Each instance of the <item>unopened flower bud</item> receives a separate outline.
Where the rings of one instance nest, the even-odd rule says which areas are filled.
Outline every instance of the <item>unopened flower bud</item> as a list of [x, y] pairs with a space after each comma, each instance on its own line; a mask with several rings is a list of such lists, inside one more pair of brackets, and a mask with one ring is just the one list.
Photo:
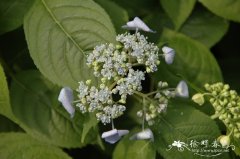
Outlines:
[[198, 94], [195, 94], [192, 98], [193, 101], [201, 106], [202, 105], [203, 105], [205, 101], [204, 100], [204, 95], [200, 93], [196, 93]]
[[152, 72], [151, 71], [151, 70], [148, 66], [146, 69], [147, 74], [148, 73]]
[[137, 112], [137, 116], [139, 117], [142, 117], [143, 115], [143, 114], [142, 110], [141, 110]]
[[121, 99], [120, 98], [119, 103], [125, 104], [126, 102], [126, 100], [125, 99]]
[[100, 84], [100, 89], [101, 89], [105, 88], [105, 84]]
[[102, 83], [106, 83], [107, 79], [105, 78], [101, 78], [101, 81]]
[[91, 80], [90, 79], [86, 81], [86, 85], [90, 85], [91, 84]]
[[118, 44], [116, 45], [116, 49], [120, 49], [124, 46]]

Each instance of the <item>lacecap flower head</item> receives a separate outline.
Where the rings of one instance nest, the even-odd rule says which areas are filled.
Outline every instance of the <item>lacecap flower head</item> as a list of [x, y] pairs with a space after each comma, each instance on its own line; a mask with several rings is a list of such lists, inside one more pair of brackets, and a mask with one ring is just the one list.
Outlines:
[[[159, 53], [159, 47], [153, 43], [149, 42], [148, 38], [138, 32], [140, 30], [148, 32], [153, 32], [140, 18], [135, 17], [133, 21], [128, 22], [123, 28], [134, 30], [137, 31], [133, 34], [127, 33], [116, 35], [116, 43], [108, 43], [97, 45], [88, 55], [86, 61], [87, 66], [93, 70], [93, 75], [99, 79], [98, 85], [93, 85], [90, 79], [86, 81], [80, 81], [77, 90], [76, 88], [78, 100], [73, 102], [73, 98], [72, 91], [68, 88], [63, 88], [59, 96], [59, 100], [67, 111], [73, 116], [75, 111], [72, 102], [79, 109], [81, 113], [94, 113], [97, 119], [104, 124], [112, 123], [112, 130], [103, 133], [102, 137], [105, 141], [113, 144], [119, 140], [122, 136], [127, 134], [129, 130], [118, 130], [114, 128], [113, 121], [116, 118], [120, 117], [127, 109], [126, 104], [128, 96], [137, 96], [143, 100], [143, 109], [138, 111], [137, 115], [143, 119], [143, 128], [144, 126], [144, 121], [147, 121], [148, 125], [153, 125], [156, 117], [167, 110], [168, 100], [176, 96], [184, 97], [188, 97], [188, 89], [185, 82], [181, 81], [176, 88], [168, 88], [167, 82], [160, 81], [156, 90], [146, 94], [142, 92], [143, 87], [142, 84], [146, 78], [146, 74], [157, 72], [162, 56], [167, 64], [172, 64], [175, 56], [175, 52], [172, 48], [164, 46], [161, 53]], [[131, 137], [131, 139], [149, 139], [153, 141], [153, 132], [149, 129], [145, 129]]]

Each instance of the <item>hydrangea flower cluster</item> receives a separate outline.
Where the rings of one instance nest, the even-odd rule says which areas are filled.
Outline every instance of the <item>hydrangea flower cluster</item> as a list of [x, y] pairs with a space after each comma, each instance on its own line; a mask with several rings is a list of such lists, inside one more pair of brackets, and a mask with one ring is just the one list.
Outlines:
[[153, 141], [153, 132], [149, 129], [144, 129], [144, 121], [147, 121], [149, 125], [153, 124], [156, 117], [160, 114], [166, 111], [169, 99], [176, 96], [184, 97], [188, 97], [188, 88], [185, 82], [181, 81], [176, 88], [168, 88], [167, 82], [159, 82], [157, 90], [151, 92], [147, 94], [141, 92], [142, 90], [142, 83], [145, 79], [146, 74], [156, 72], [160, 63], [160, 59], [162, 56], [167, 64], [172, 64], [176, 52], [171, 47], [163, 46], [161, 54], [157, 45], [147, 41], [147, 37], [139, 33], [138, 30], [153, 32], [146, 24], [137, 17], [134, 20], [127, 23], [124, 28], [132, 29], [136, 30], [135, 34], [128, 33], [117, 35], [116, 40], [117, 44], [109, 43], [96, 46], [92, 52], [87, 57], [87, 66], [93, 69], [93, 74], [101, 81], [98, 86], [92, 85], [91, 80], [84, 81], [80, 81], [77, 90], [78, 100], [73, 102], [73, 95], [69, 88], [63, 88], [59, 96], [59, 101], [61, 101], [65, 109], [70, 113], [72, 118], [74, 116], [75, 110], [71, 104], [75, 102], [82, 114], [87, 112], [96, 114], [96, 118], [104, 124], [112, 123], [112, 130], [102, 134], [102, 138], [109, 143], [116, 143], [122, 136], [127, 134], [129, 130], [118, 130], [114, 128], [113, 119], [114, 119], [122, 115], [127, 108], [126, 108], [125, 104], [128, 96], [134, 96], [142, 99], [143, 109], [137, 112], [137, 115], [143, 119], [143, 130], [130, 138], [134, 140], [145, 139], [149, 139]]
[[230, 90], [230, 88], [228, 84], [224, 84], [220, 82], [219, 83], [211, 84], [205, 84], [205, 90], [208, 92], [204, 93], [199, 93], [195, 94], [192, 98], [192, 100], [200, 105], [204, 104], [205, 102], [204, 96], [208, 96], [209, 101], [214, 108], [216, 113], [212, 116], [213, 120], [215, 118], [219, 118], [225, 124], [229, 131], [234, 137], [239, 138], [240, 138], [240, 98], [235, 90]]
[[[157, 71], [157, 67], [160, 63], [160, 59], [158, 54], [159, 48], [154, 44], [148, 42], [146, 37], [145, 37], [138, 32], [134, 34], [127, 33], [118, 35], [115, 40], [120, 43], [116, 45], [112, 44], [103, 44], [95, 47], [92, 53], [90, 53], [87, 59], [87, 65], [92, 68], [93, 68], [95, 76], [101, 78], [101, 82], [99, 89], [94, 86], [88, 86], [87, 83], [79, 82], [79, 88], [76, 90], [79, 92], [78, 96], [80, 100], [77, 104], [82, 113], [89, 112], [96, 112], [96, 118], [105, 124], [110, 123], [112, 119], [119, 117], [126, 109], [125, 105], [121, 105], [126, 103], [127, 95], [140, 94], [142, 88], [142, 84], [141, 82], [145, 80], [145, 74], [148, 73]], [[151, 126], [154, 122], [154, 118], [160, 113], [164, 112], [167, 108], [168, 100], [176, 95], [176, 90], [164, 89], [169, 85], [165, 82], [159, 82], [159, 89], [155, 92], [156, 94], [154, 98], [157, 101], [150, 100], [145, 105], [149, 105], [146, 110], [137, 111], [138, 116], [146, 118], [145, 119]], [[114, 95], [120, 95], [120, 100], [114, 101], [112, 97]], [[144, 71], [133, 68], [136, 66], [142, 66], [146, 69]], [[112, 83], [108, 86], [106, 83]]]
[[[126, 103], [127, 95], [133, 95], [135, 91], [141, 92], [142, 86], [141, 82], [145, 79], [145, 72], [153, 72], [157, 71], [157, 65], [160, 63], [158, 55], [158, 47], [152, 43], [147, 42], [146, 38], [139, 33], [133, 34], [133, 35], [127, 33], [116, 36], [116, 40], [121, 43], [117, 45], [111, 44], [103, 44], [95, 47], [93, 51], [87, 58], [87, 65], [92, 68], [93, 68], [95, 76], [101, 78], [101, 83], [98, 89], [94, 86], [90, 86], [91, 81], [83, 82], [79, 82], [79, 87], [77, 90], [79, 99], [80, 99], [76, 106], [79, 107], [82, 113], [89, 112], [96, 112], [96, 116], [98, 120], [105, 124], [110, 123], [112, 119], [116, 118], [123, 114], [126, 109], [125, 105], [121, 105]], [[139, 65], [144, 65], [147, 71], [143, 71], [134, 69], [134, 67]], [[120, 95], [120, 100], [114, 101], [112, 96], [117, 94]], [[110, 86], [106, 85], [111, 82]]]

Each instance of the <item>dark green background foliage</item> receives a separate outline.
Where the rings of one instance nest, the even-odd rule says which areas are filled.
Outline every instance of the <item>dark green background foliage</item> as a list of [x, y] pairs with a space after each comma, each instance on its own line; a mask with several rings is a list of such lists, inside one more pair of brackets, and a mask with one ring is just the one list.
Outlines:
[[[151, 76], [152, 81], [166, 80], [173, 88], [181, 78], [188, 82], [190, 89], [190, 96], [202, 88], [203, 84], [223, 81], [230, 84], [232, 88], [240, 92], [240, 76], [239, 72], [240, 66], [240, 0], [235, 0], [103, 0], [0, 0], [0, 139], [0, 159], [22, 159], [39, 158], [49, 159], [92, 158], [135, 159], [183, 159], [202, 158], [186, 151], [180, 152], [176, 150], [166, 151], [167, 147], [175, 140], [187, 141], [191, 139], [200, 140], [207, 139], [211, 140], [215, 139], [221, 134], [225, 134], [225, 127], [219, 122], [212, 121], [209, 117], [212, 113], [212, 107], [207, 104], [200, 108], [189, 100], [179, 100], [171, 102], [167, 114], [158, 119], [157, 123], [150, 128], [153, 130], [155, 142], [141, 141], [128, 141], [129, 135], [126, 136], [115, 145], [110, 145], [102, 142], [100, 138], [102, 132], [111, 128], [98, 123], [92, 114], [82, 114], [78, 112], [72, 120], [57, 100], [58, 93], [61, 87], [66, 86], [76, 89], [78, 81], [89, 79], [98, 82], [85, 63], [85, 57], [97, 44], [109, 42], [115, 43], [115, 35], [126, 32], [120, 27], [136, 16], [140, 17], [151, 28], [157, 31], [157, 34], [143, 33], [153, 42], [161, 47], [164, 43], [176, 50], [176, 57], [174, 63], [170, 66], [162, 62], [157, 73]], [[131, 98], [127, 107], [128, 111], [125, 115], [116, 120], [117, 127], [131, 130], [130, 135], [139, 130], [140, 126], [139, 122], [135, 115], [136, 111], [141, 104]], [[240, 140], [235, 140], [236, 150], [216, 157], [225, 159], [236, 158], [240, 153]]]

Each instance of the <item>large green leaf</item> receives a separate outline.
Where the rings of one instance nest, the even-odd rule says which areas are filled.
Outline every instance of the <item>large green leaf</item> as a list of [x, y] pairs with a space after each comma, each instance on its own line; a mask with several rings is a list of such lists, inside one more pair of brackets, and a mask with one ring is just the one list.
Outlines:
[[0, 132], [8, 132], [15, 131], [19, 131], [21, 130], [18, 125], [14, 123], [10, 120], [2, 115], [0, 115]]
[[17, 120], [13, 114], [11, 109], [9, 96], [9, 92], [7, 83], [6, 78], [2, 67], [0, 64], [0, 114], [1, 114], [14, 121], [15, 123]]
[[152, 30], [156, 31], [156, 33], [143, 33], [146, 34], [148, 38], [149, 36], [149, 41], [156, 43], [159, 43], [159, 37], [160, 37], [162, 32], [164, 29], [165, 28], [174, 29], [174, 25], [170, 18], [164, 12], [160, 10], [159, 12], [159, 10], [155, 12], [152, 12], [152, 14], [150, 14], [143, 19], [148, 25], [149, 26], [150, 26]]
[[[89, 119], [88, 115], [83, 115], [77, 112], [72, 120], [69, 114], [65, 111], [61, 105], [57, 100], [59, 92], [59, 88], [54, 85], [48, 81], [37, 71], [26, 71], [20, 73], [16, 75], [15, 80], [12, 84], [10, 91], [11, 95], [12, 109], [14, 114], [19, 120], [21, 124], [20, 125], [25, 131], [35, 137], [52, 144], [64, 147], [80, 147], [84, 145], [89, 142], [94, 143], [97, 136], [97, 131], [96, 127], [97, 121], [93, 119]], [[85, 123], [91, 124], [87, 126]], [[91, 131], [91, 133], [87, 132]]]
[[178, 30], [188, 17], [191, 13], [194, 7], [196, 0], [160, 0], [162, 6], [165, 11], [172, 20], [175, 25], [175, 29]]
[[239, 157], [240, 155], [240, 139], [235, 138], [231, 138], [231, 145], [232, 143], [235, 147], [234, 153], [235, 152]]
[[22, 133], [0, 133], [0, 139], [1, 137], [0, 144], [0, 158], [3, 159], [33, 159], [31, 158], [38, 159], [71, 159], [71, 157], [70, 157], [60, 149], [56, 147], [50, 145], [44, 144], [26, 134]]
[[[199, 42], [188, 37], [182, 34], [171, 31], [172, 30], [165, 29], [163, 33], [161, 38], [161, 42], [165, 42], [176, 51], [176, 55], [173, 64], [167, 66], [164, 61], [160, 64], [158, 72], [154, 76], [156, 80], [164, 80], [175, 86], [179, 81], [182, 78], [188, 81], [191, 81], [194, 85], [198, 87], [202, 87], [206, 83], [211, 83], [219, 81], [222, 81], [221, 71], [215, 59], [209, 50], [204, 45]], [[181, 78], [176, 75], [181, 75]]]
[[[192, 107], [190, 102], [182, 102], [178, 101], [168, 107], [167, 114], [164, 116], [160, 117], [158, 121], [154, 124], [152, 128], [154, 133], [154, 137], [155, 139], [154, 143], [157, 150], [165, 159], [172, 159], [195, 158], [193, 159], [204, 158], [197, 155], [183, 147], [185, 151], [179, 151], [177, 147], [172, 147], [172, 149], [168, 150], [170, 145], [175, 141], [180, 141], [188, 144], [188, 148], [191, 148], [189, 144], [190, 144], [191, 140], [195, 140], [200, 143], [203, 140], [208, 140], [209, 144], [210, 144], [216, 139], [220, 136], [220, 133], [217, 126], [215, 122], [206, 115], [197, 110]], [[228, 159], [228, 153], [224, 153], [216, 158]]]
[[238, 22], [240, 22], [240, 15], [239, 17], [240, 9], [240, 1], [238, 0], [199, 0], [201, 3], [211, 11], [217, 15], [227, 19], [232, 20]]
[[92, 73], [86, 64], [86, 52], [90, 50], [99, 43], [114, 42], [115, 40], [115, 31], [110, 19], [104, 10], [97, 4], [91, 0], [47, 0], [37, 0], [25, 18], [24, 23], [24, 29], [27, 41], [31, 56], [33, 58], [34, 62], [41, 72], [45, 76], [53, 82], [62, 86], [70, 86], [74, 89], [80, 80], [95, 79]]
[[[143, 141], [133, 141], [129, 140], [129, 136], [134, 134], [130, 133], [132, 134], [128, 135], [125, 137], [119, 142], [114, 150], [113, 155], [113, 159], [155, 159], [156, 152], [153, 146], [153, 142], [147, 141], [141, 140]], [[132, 131], [135, 133], [138, 131]]]
[[127, 30], [122, 29], [122, 25], [126, 25], [125, 24], [128, 20], [128, 15], [127, 11], [118, 5], [114, 2], [109, 0], [93, 0], [103, 7], [110, 17], [112, 22], [113, 22], [114, 26], [116, 29], [117, 33], [120, 33], [125, 31]]
[[225, 20], [219, 17], [204, 9], [195, 9], [192, 14], [183, 25], [179, 32], [181, 32], [189, 36], [190, 37], [199, 41], [206, 45], [208, 47], [210, 47], [217, 43], [223, 36], [227, 31], [228, 29], [228, 21]]
[[158, 1], [154, 0], [112, 0], [115, 2], [120, 6], [125, 9], [126, 9], [130, 17], [135, 17], [137, 16], [142, 17], [149, 14], [154, 10], [158, 10], [159, 8]]
[[0, 3], [0, 35], [4, 33], [15, 29], [22, 25], [23, 21], [23, 18], [25, 14], [29, 9], [34, 1], [35, 0], [1, 0]]

